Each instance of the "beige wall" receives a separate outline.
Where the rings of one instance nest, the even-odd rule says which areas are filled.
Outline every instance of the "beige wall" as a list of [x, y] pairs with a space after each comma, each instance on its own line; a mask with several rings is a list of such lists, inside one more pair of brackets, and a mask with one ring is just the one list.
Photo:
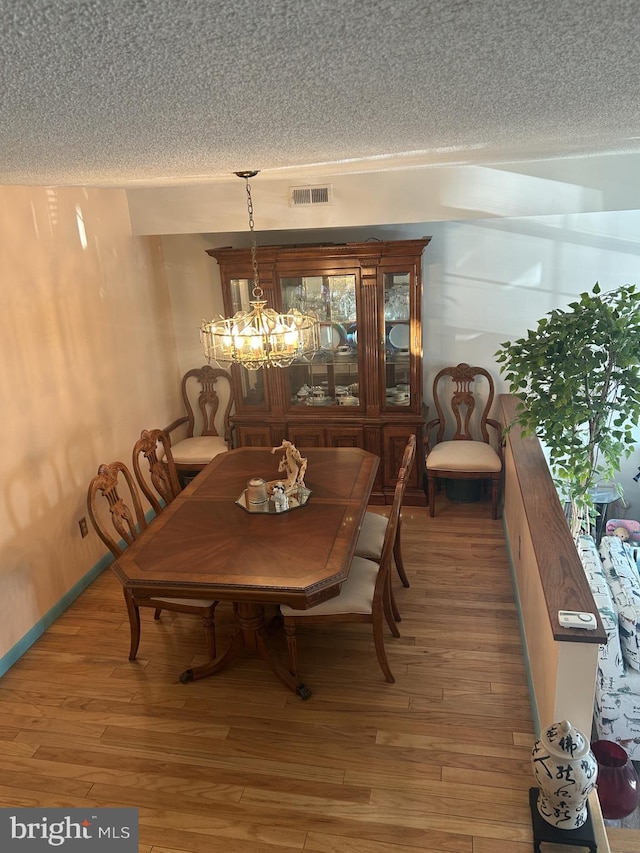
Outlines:
[[224, 312], [218, 263], [206, 253], [206, 249], [212, 247], [212, 241], [204, 235], [166, 236], [162, 238], [167, 284], [172, 308], [178, 363], [181, 376], [190, 368], [199, 367], [205, 363], [199, 337], [199, 328], [202, 320], [209, 320]]
[[130, 464], [131, 448], [143, 427], [163, 426], [181, 413], [179, 398], [179, 372], [161, 245], [156, 238], [132, 237], [125, 194], [119, 190], [102, 190], [0, 187], [0, 346], [3, 451], [0, 460], [0, 659], [19, 643], [106, 552], [94, 532], [81, 540], [77, 521], [86, 514], [86, 489], [100, 462], [120, 458]]

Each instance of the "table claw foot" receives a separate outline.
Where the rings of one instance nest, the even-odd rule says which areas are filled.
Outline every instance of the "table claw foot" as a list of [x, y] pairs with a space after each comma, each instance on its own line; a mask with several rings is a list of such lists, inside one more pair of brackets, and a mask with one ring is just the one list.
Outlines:
[[296, 686], [295, 691], [298, 696], [303, 700], [306, 700], [310, 698], [312, 694], [310, 689], [304, 684], [301, 683]]
[[193, 673], [193, 669], [189, 668], [182, 672], [179, 678], [180, 682], [184, 684], [184, 683], [188, 683], [194, 680]]

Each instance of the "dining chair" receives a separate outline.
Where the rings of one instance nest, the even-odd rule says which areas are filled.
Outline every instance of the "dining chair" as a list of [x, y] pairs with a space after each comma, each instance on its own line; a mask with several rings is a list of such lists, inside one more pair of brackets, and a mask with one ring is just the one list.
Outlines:
[[[96, 475], [90, 482], [87, 497], [88, 514], [97, 533], [116, 559], [121, 556], [125, 548], [133, 543], [147, 526], [138, 491], [132, 474], [125, 464], [118, 460], [108, 464], [101, 464]], [[199, 615], [203, 623], [208, 652], [212, 659], [216, 657], [216, 646], [214, 612], [217, 602], [203, 599], [176, 598], [155, 595], [143, 598], [132, 594], [127, 588], [122, 587], [129, 617], [131, 637], [129, 660], [135, 660], [140, 640], [140, 619], [139, 608], [143, 606], [155, 608], [154, 619], [159, 620], [162, 609]], [[99, 495], [106, 499], [98, 505]]]
[[[174, 462], [182, 482], [198, 473], [218, 454], [229, 450], [232, 446], [232, 435], [230, 417], [233, 399], [230, 375], [225, 370], [205, 365], [200, 368], [193, 368], [184, 374], [181, 384], [181, 392], [185, 413], [166, 427], [164, 431], [169, 435]], [[173, 433], [178, 430], [175, 439]]]
[[[133, 449], [132, 456], [133, 470], [139, 487], [157, 514], [175, 498], [181, 489], [168, 435], [163, 430], [157, 429], [149, 430], [143, 429]], [[143, 456], [145, 461], [149, 477], [145, 476], [142, 467], [142, 460]]]
[[[388, 521], [387, 516], [377, 513], [366, 511], [356, 546], [355, 555], [378, 562], [381, 558]], [[401, 537], [402, 513], [400, 513], [393, 551], [396, 568], [403, 586], [408, 588], [410, 585], [403, 561], [401, 549]], [[407, 441], [399, 470], [405, 470], [404, 485], [405, 489], [414, 464], [416, 452], [416, 436], [412, 433]], [[400, 621], [396, 610], [395, 615], [396, 621]], [[404, 499], [404, 488], [402, 498]]]
[[394, 683], [395, 679], [389, 666], [384, 645], [383, 624], [385, 620], [393, 636], [399, 637], [400, 633], [391, 612], [389, 593], [389, 576], [404, 487], [405, 470], [400, 470], [395, 489], [393, 502], [389, 516], [380, 563], [354, 555], [351, 563], [347, 580], [342, 584], [339, 595], [306, 610], [297, 610], [287, 605], [279, 605], [283, 619], [288, 651], [289, 671], [297, 678], [297, 645], [296, 624], [353, 623], [367, 623], [373, 625], [373, 636], [377, 659], [388, 683]]
[[[503, 463], [502, 458], [501, 424], [488, 416], [495, 396], [493, 378], [486, 369], [463, 362], [454, 367], [446, 367], [439, 371], [433, 382], [433, 398], [437, 413], [437, 418], [428, 422], [425, 428], [425, 462], [427, 471], [429, 510], [431, 518], [435, 513], [436, 489], [441, 479], [471, 479], [490, 480], [492, 485], [492, 518], [498, 518], [498, 506]], [[488, 427], [492, 427], [496, 432], [496, 450], [490, 442]], [[434, 442], [430, 439], [437, 426], [437, 431]], [[455, 433], [450, 434], [455, 424]]]

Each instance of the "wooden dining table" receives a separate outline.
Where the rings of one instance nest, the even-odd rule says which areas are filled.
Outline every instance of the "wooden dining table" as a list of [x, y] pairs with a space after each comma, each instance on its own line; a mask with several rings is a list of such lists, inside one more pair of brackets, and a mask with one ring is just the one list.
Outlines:
[[311, 695], [308, 687], [285, 669], [267, 641], [279, 624], [277, 616], [267, 621], [264, 605], [286, 604], [304, 610], [339, 594], [341, 585], [346, 579], [380, 460], [376, 455], [356, 447], [316, 448], [300, 450], [308, 462], [304, 480], [310, 494], [305, 504], [285, 512], [250, 512], [238, 503], [252, 477], [271, 481], [279, 479], [278, 466], [283, 454], [280, 448], [245, 447], [217, 455], [125, 551], [111, 567], [137, 600], [153, 596], [201, 598], [233, 602], [237, 625], [225, 650], [214, 659], [183, 672], [180, 678], [183, 683], [215, 674], [244, 652], [258, 653], [285, 685], [305, 699]]

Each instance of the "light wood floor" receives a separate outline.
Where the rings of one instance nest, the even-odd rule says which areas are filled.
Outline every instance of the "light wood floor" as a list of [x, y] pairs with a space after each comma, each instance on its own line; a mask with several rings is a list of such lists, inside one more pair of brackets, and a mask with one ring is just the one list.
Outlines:
[[[299, 667], [314, 696], [305, 703], [279, 684], [259, 659], [245, 658], [211, 679], [184, 685], [177, 679], [183, 668], [204, 661], [204, 637], [197, 619], [168, 612], [155, 624], [150, 609], [144, 609], [139, 661], [127, 662], [129, 631], [120, 586], [110, 571], [105, 572], [0, 681], [0, 806], [139, 807], [142, 853], [279, 853], [299, 851], [334, 853], [528, 853], [533, 849], [527, 790], [533, 785], [529, 754], [535, 738], [502, 522], [491, 520], [488, 503], [455, 505], [442, 496], [434, 520], [424, 508], [404, 508], [403, 548], [412, 588], [394, 587], [403, 617], [400, 640], [390, 636], [386, 647], [397, 684], [387, 685], [377, 665], [369, 625], [309, 627], [299, 633]], [[229, 605], [218, 607], [218, 634], [221, 647], [232, 623]], [[632, 845], [615, 844], [616, 853], [640, 851]], [[285, 660], [285, 640], [273, 637]]]

